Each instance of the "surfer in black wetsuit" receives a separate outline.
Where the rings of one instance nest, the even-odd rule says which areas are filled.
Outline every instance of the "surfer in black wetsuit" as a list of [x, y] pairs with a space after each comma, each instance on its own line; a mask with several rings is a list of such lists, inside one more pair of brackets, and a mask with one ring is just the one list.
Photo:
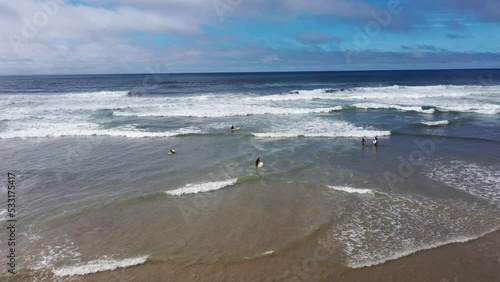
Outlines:
[[378, 139], [376, 136], [375, 139], [373, 141], [374, 146], [378, 146]]
[[175, 150], [171, 149], [169, 152], [169, 153], [174, 154], [175, 154]]
[[366, 146], [366, 142], [364, 138], [363, 137], [361, 142], [362, 146]]
[[255, 163], [255, 164], [257, 168], [260, 162], [260, 157], [258, 157]]
[[235, 128], [233, 124], [231, 127], [231, 130], [234, 130]]

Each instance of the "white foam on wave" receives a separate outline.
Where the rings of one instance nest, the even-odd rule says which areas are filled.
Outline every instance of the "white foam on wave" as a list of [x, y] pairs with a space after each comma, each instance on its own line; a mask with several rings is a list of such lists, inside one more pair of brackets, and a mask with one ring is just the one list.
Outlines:
[[116, 137], [139, 138], [154, 137], [158, 138], [167, 137], [171, 137], [188, 134], [199, 134], [204, 133], [204, 131], [191, 128], [182, 128], [177, 130], [162, 132], [152, 132], [133, 130], [121, 130], [117, 128], [105, 130], [96, 129], [92, 129], [93, 125], [80, 125], [80, 126], [60, 124], [54, 124], [51, 128], [42, 127], [28, 128], [16, 130], [12, 130], [4, 132], [0, 132], [0, 139], [23, 138], [61, 137], [74, 136], [105, 136]]
[[326, 92], [325, 89], [317, 89], [313, 90], [300, 90], [291, 91], [287, 93], [283, 94], [276, 94], [254, 98], [253, 99], [264, 101], [277, 101], [275, 102], [292, 101], [310, 100], [321, 99], [333, 99], [340, 98], [334, 96], [331, 94]]
[[451, 98], [457, 98], [482, 95], [489, 92], [500, 91], [500, 87], [489, 86], [485, 88], [482, 86], [454, 86], [448, 85], [426, 86], [401, 86], [396, 85], [384, 87], [360, 87], [349, 89], [325, 89], [299, 90], [291, 91], [287, 93], [277, 94], [259, 97], [256, 99], [264, 101], [288, 101], [311, 100], [319, 99], [332, 100], [349, 100], [353, 101], [360, 100], [391, 100], [401, 98], [406, 99]]
[[[53, 96], [62, 97], [66, 97], [72, 99], [76, 99], [80, 98], [83, 99], [88, 100], [88, 98], [102, 98], [117, 97], [121, 97], [128, 96], [129, 91], [97, 91], [95, 92], [78, 92], [72, 93], [56, 94], [52, 94]], [[45, 95], [47, 94], [42, 94]]]
[[[396, 86], [386, 87], [362, 87], [350, 89], [349, 91], [334, 91], [326, 89], [304, 90], [300, 90], [293, 93], [266, 96], [255, 98], [264, 101], [269, 101], [285, 103], [302, 100], [306, 101], [317, 100], [317, 99], [338, 101], [351, 102], [359, 109], [392, 109], [402, 111], [412, 111], [430, 114], [435, 113], [434, 109], [422, 109], [422, 106], [433, 106], [443, 111], [452, 111], [493, 115], [500, 113], [499, 96], [491, 94], [500, 92], [500, 86], [452, 86], [448, 85], [428, 86]], [[363, 103], [356, 104], [357, 101], [363, 101]]]
[[458, 102], [453, 104], [440, 106], [437, 108], [441, 111], [446, 112], [453, 112], [474, 113], [488, 115], [495, 115], [500, 113], [500, 105], [491, 104], [487, 103], [470, 103]]
[[231, 179], [225, 181], [207, 182], [203, 183], [189, 184], [181, 188], [175, 190], [165, 191], [168, 195], [178, 196], [186, 194], [194, 194], [208, 192], [218, 190], [230, 186], [237, 184], [238, 179]]
[[370, 261], [359, 263], [349, 263], [348, 266], [352, 268], [361, 268], [368, 267], [384, 263], [389, 261], [398, 259], [421, 251], [429, 250], [437, 248], [445, 245], [457, 243], [464, 243], [478, 239], [490, 233], [497, 231], [500, 227], [496, 227], [479, 235], [469, 236], [459, 236], [451, 239], [435, 242], [427, 245], [411, 247], [400, 252], [395, 253], [389, 256], [379, 260]]
[[274, 254], [274, 252], [277, 250], [268, 250], [270, 251], [266, 251], [253, 256], [248, 256], [242, 258], [246, 259], [252, 259], [260, 257], [268, 256]]
[[153, 110], [145, 112], [117, 111], [112, 112], [114, 116], [133, 117], [196, 117], [207, 118], [228, 117], [237, 116], [260, 115], [297, 115], [319, 113], [325, 113], [342, 110], [342, 106], [319, 108], [302, 108], [280, 107], [274, 107], [263, 105], [245, 105], [243, 104], [233, 105], [225, 103], [227, 104], [217, 105], [209, 104], [193, 106], [186, 108], [181, 107], [175, 109]]
[[39, 229], [32, 230], [31, 224], [28, 231], [21, 235], [28, 240], [24, 243], [30, 246], [27, 248], [31, 250], [30, 254], [25, 256], [25, 264], [29, 269], [36, 270], [53, 268], [53, 266], [63, 263], [70, 264], [76, 264], [80, 262], [81, 254], [78, 246], [63, 233], [60, 238], [54, 238], [48, 245], [38, 242], [43, 238]]
[[[392, 87], [376, 87], [354, 88], [347, 91], [335, 91], [330, 89], [300, 90], [293, 93], [262, 96], [247, 93], [225, 94], [196, 94], [181, 96], [148, 95], [137, 97], [129, 96], [127, 91], [102, 91], [82, 93], [0, 94], [0, 105], [9, 110], [0, 112], [1, 129], [0, 138], [60, 136], [75, 135], [100, 135], [134, 137], [162, 137], [176, 135], [169, 132], [137, 131], [121, 128], [110, 129], [100, 125], [116, 121], [123, 123], [132, 120], [137, 121], [128, 117], [186, 117], [217, 118], [252, 115], [263, 115], [275, 117], [284, 116], [304, 116], [339, 111], [343, 110], [342, 105], [348, 106], [352, 104], [360, 109], [392, 109], [400, 111], [413, 111], [428, 114], [435, 112], [433, 108], [423, 110], [422, 106], [433, 106], [443, 111], [453, 111], [493, 115], [500, 113], [500, 100], [497, 95], [490, 94], [500, 92], [500, 87], [480, 86], [463, 87], [453, 86], [438, 86], [410, 87], [394, 86]], [[266, 134], [265, 137], [291, 137], [299, 135], [315, 137], [361, 137], [365, 135], [387, 135], [387, 133], [363, 132], [357, 129], [357, 134], [346, 134], [321, 131], [315, 132], [283, 132], [275, 130]], [[262, 132], [256, 136], [264, 136]]]
[[[457, 204], [456, 200], [443, 200], [438, 202], [428, 198], [412, 194], [410, 198], [395, 194], [375, 193], [375, 197], [360, 197], [347, 202], [337, 221], [329, 230], [329, 236], [334, 239], [333, 243], [342, 245], [346, 256], [346, 265], [352, 268], [360, 268], [379, 264], [421, 251], [434, 248], [445, 244], [465, 242], [475, 239], [498, 229], [499, 222], [497, 217], [486, 215], [482, 212], [476, 213], [466, 204]], [[322, 245], [330, 243], [326, 241], [319, 241]]]
[[370, 103], [364, 103], [360, 104], [354, 104], [353, 106], [360, 109], [389, 109], [408, 112], [408, 111], [412, 111], [417, 112], [428, 114], [432, 114], [436, 111], [433, 109], [424, 109], [420, 106], [406, 106], [390, 104]]
[[376, 193], [371, 189], [365, 189], [353, 188], [345, 186], [332, 186], [328, 185], [328, 187], [334, 190], [340, 191], [348, 193], [363, 194], [368, 194], [373, 195]]
[[431, 127], [435, 126], [448, 125], [449, 123], [449, 121], [447, 120], [442, 120], [438, 121], [422, 121], [418, 123]]
[[262, 255], [269, 255], [274, 253], [276, 251], [274, 250], [268, 250], [270, 251], [263, 252]]
[[498, 204], [500, 203], [500, 166], [496, 165], [485, 166], [458, 160], [455, 160], [450, 162], [438, 162], [426, 164], [425, 175], [434, 180], [440, 181], [449, 186], [477, 197], [491, 201]]
[[381, 87], [361, 87], [353, 89], [352, 95], [359, 99], [374, 99], [385, 100], [389, 99], [414, 100], [427, 100], [435, 98], [441, 99], [453, 99], [457, 100], [462, 98], [471, 99], [488, 95], [491, 93], [498, 93], [500, 90], [500, 86], [483, 86], [473, 85], [469, 86], [449, 85], [421, 86], [397, 86]]
[[116, 260], [105, 257], [96, 260], [74, 265], [60, 267], [53, 269], [54, 276], [60, 276], [58, 277], [67, 276], [83, 275], [101, 272], [114, 270], [120, 268], [124, 268], [144, 264], [147, 260], [148, 256], [141, 256], [139, 257], [131, 258], [119, 260]]
[[391, 131], [386, 131], [378, 130], [368, 127], [367, 128], [356, 126], [350, 123], [343, 121], [337, 121], [314, 117], [316, 118], [302, 119], [291, 119], [287, 121], [283, 121], [277, 122], [278, 126], [274, 126], [266, 132], [251, 132], [254, 136], [262, 138], [284, 138], [307, 137], [325, 137], [329, 138], [346, 137], [355, 137], [359, 138], [369, 136], [387, 136], [391, 135]]

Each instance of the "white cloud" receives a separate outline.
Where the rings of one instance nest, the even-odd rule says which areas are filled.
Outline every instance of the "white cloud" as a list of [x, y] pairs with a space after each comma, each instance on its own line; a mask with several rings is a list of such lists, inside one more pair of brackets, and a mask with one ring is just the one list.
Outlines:
[[[214, 6], [214, 0], [85, 0], [82, 5], [64, 0], [0, 0], [0, 74], [61, 73], [101, 73], [124, 72], [147, 72], [147, 67], [159, 64], [174, 64], [179, 68], [161, 70], [167, 72], [210, 70], [205, 68], [214, 65], [217, 71], [228, 70], [223, 67], [244, 68], [254, 68], [264, 64], [300, 65], [306, 61], [313, 65], [326, 60], [329, 56], [313, 59], [314, 53], [299, 54], [310, 58], [297, 58], [296, 54], [283, 55], [288, 51], [263, 47], [254, 39], [243, 42], [231, 42], [230, 35], [203, 34], [204, 26], [215, 26], [222, 30], [230, 21], [222, 22]], [[254, 21], [290, 19], [303, 14], [326, 15], [362, 22], [371, 17], [370, 13], [379, 9], [362, 0], [240, 0], [215, 0], [234, 5], [225, 15], [235, 17], [258, 18]], [[180, 34], [190, 38], [191, 46], [171, 45], [167, 42], [160, 46], [136, 40], [135, 35], [154, 34], [161, 35]], [[311, 32], [296, 35], [298, 40], [313, 43], [330, 42], [337, 39], [331, 35]], [[217, 49], [211, 45], [222, 40], [228, 41], [228, 46], [238, 46], [233, 48]], [[253, 42], [257, 46], [249, 46]]]
[[[78, 5], [58, 0], [48, 0], [40, 1], [32, 0], [14, 1], [0, 0], [0, 73], [21, 73], [56, 72], [68, 70], [83, 71], [105, 71], [109, 69], [102, 64], [124, 65], [124, 68], [112, 68], [129, 72], [129, 66], [136, 66], [149, 57], [153, 62], [156, 51], [141, 46], [129, 38], [132, 32], [165, 34], [174, 33], [191, 35], [200, 34], [202, 25], [216, 17], [216, 13], [200, 6], [203, 2], [197, 0], [179, 1], [170, 1], [171, 6], [152, 0], [144, 2], [123, 0], [115, 3], [124, 5], [115, 5], [107, 8], [89, 5]], [[197, 8], [187, 12], [182, 12], [192, 7]]]

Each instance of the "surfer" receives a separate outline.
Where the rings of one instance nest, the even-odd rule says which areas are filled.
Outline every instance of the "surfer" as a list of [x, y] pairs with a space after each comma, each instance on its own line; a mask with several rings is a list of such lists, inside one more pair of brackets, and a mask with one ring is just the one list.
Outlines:
[[171, 149], [170, 151], [169, 149], [169, 154], [175, 154], [175, 150]]
[[376, 146], [378, 145], [378, 139], [376, 136], [375, 139], [373, 141], [373, 145]]
[[231, 127], [231, 130], [234, 130], [235, 128], [233, 124]]
[[258, 157], [255, 163], [255, 165], [257, 168], [260, 162], [260, 157]]
[[362, 146], [366, 146], [366, 142], [364, 138], [363, 137], [361, 142]]

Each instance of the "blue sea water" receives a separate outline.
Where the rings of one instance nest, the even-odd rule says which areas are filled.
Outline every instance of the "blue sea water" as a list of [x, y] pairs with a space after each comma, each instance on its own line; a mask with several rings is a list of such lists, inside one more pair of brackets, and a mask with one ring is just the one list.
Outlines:
[[[171, 136], [186, 134], [210, 134], [222, 132], [232, 124], [236, 124], [249, 134], [262, 137], [286, 137], [309, 136], [338, 137], [371, 137], [402, 131], [416, 133], [414, 125], [427, 126], [426, 122], [455, 122], [462, 119], [469, 119], [474, 126], [463, 132], [463, 137], [472, 136], [495, 140], [500, 137], [495, 130], [487, 130], [497, 125], [500, 102], [498, 97], [500, 70], [436, 70], [432, 71], [327, 72], [281, 73], [175, 74], [32, 76], [9, 76], [0, 78], [0, 89], [2, 112], [0, 116], [0, 138], [33, 137], [70, 135], [78, 136], [99, 135], [138, 137]], [[477, 131], [477, 125], [486, 128]]]
[[[20, 179], [19, 197], [22, 202], [23, 226], [21, 239], [22, 262], [29, 278], [37, 277], [40, 268], [49, 272], [48, 279], [98, 272], [145, 263], [148, 258], [167, 261], [180, 256], [190, 267], [201, 261], [200, 267], [217, 260], [255, 257], [259, 254], [270, 254], [317, 229], [328, 233], [344, 247], [343, 264], [352, 268], [368, 266], [452, 242], [466, 242], [498, 228], [500, 201], [500, 70], [429, 70], [413, 71], [173, 74], [23, 76], [0, 76], [0, 139], [1, 171], [16, 171]], [[186, 204], [200, 211], [200, 220], [186, 220], [184, 212]], [[258, 155], [265, 162], [264, 168], [256, 171], [253, 164]], [[207, 195], [202, 206], [194, 195]], [[376, 135], [381, 143], [373, 148], [371, 142]], [[6, 211], [0, 209], [0, 220], [5, 221]], [[176, 148], [176, 155], [165, 154], [171, 148]], [[361, 138], [365, 138], [369, 146], [361, 147]], [[241, 128], [235, 132], [229, 131], [231, 125]], [[240, 232], [235, 238], [222, 235]], [[4, 201], [5, 191], [3, 186], [0, 196]]]

